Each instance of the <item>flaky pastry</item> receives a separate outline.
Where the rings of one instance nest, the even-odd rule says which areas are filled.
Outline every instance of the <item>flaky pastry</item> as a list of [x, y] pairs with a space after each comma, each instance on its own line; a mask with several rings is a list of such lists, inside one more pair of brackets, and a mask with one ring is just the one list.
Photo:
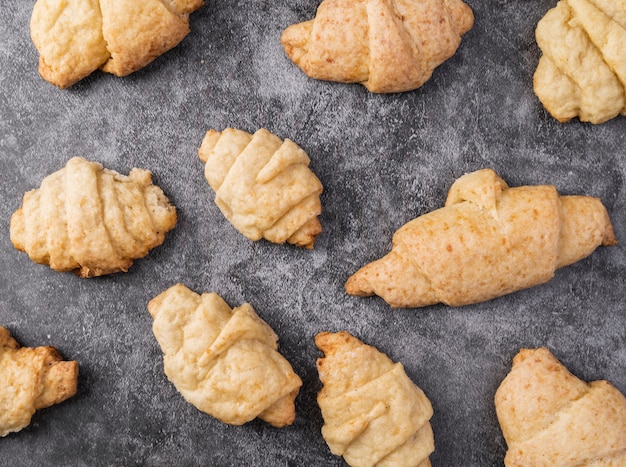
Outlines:
[[125, 76], [145, 66], [159, 56], [179, 44], [189, 32], [189, 14], [202, 6], [201, 0], [39, 0], [34, 5], [30, 23], [31, 37], [40, 55], [39, 72], [44, 79], [61, 88], [67, 88], [99, 68], [106, 72], [121, 76]]
[[260, 318], [248, 303], [232, 309], [215, 293], [197, 294], [180, 283], [168, 289], [150, 301], [147, 308], [154, 319], [153, 332], [164, 354], [164, 369], [167, 376], [184, 398], [198, 409], [228, 424], [241, 425], [257, 417], [278, 428], [291, 424], [296, 416], [294, 402], [302, 383], [286, 359], [278, 352], [277, 337], [273, 330]]
[[56, 349], [50, 346], [33, 348], [21, 347], [6, 328], [0, 326], [0, 377], [3, 381], [0, 385], [0, 436], [4, 437], [10, 433], [19, 431], [29, 425], [32, 417], [36, 411], [62, 402], [76, 394], [77, 389], [78, 365], [77, 361], [65, 361]]
[[534, 91], [547, 110], [557, 120], [564, 122], [575, 117], [596, 124], [604, 122], [621, 114], [626, 116], [626, 29], [626, 2], [622, 0], [560, 0], [539, 22], [536, 29], [537, 42], [543, 53], [534, 76]]
[[134, 260], [145, 256], [149, 250], [161, 244], [164, 240], [166, 232], [175, 226], [177, 219], [175, 207], [171, 205], [160, 188], [152, 184], [151, 172], [135, 168], [126, 176], [104, 168], [98, 163], [76, 157], [69, 160], [65, 167], [43, 179], [40, 188], [25, 193], [22, 206], [13, 214], [10, 224], [11, 240], [16, 249], [26, 252], [35, 263], [47, 264], [55, 271], [74, 271], [82, 277], [90, 277], [128, 270]]
[[199, 151], [199, 157], [205, 164], [204, 174], [215, 195], [215, 202], [225, 216], [239, 232], [251, 240], [265, 239], [274, 243], [288, 243], [312, 249], [316, 238], [322, 229], [318, 216], [321, 212], [321, 200], [322, 184], [309, 167], [310, 159], [300, 147], [289, 139], [282, 140], [265, 129], [260, 129], [252, 135], [240, 130], [228, 128], [220, 132], [213, 130], [207, 131]]
[[546, 348], [534, 349], [523, 349], [514, 357], [511, 371], [502, 382], [495, 395], [495, 405], [498, 419], [508, 446], [505, 461], [506, 467], [543, 467], [626, 466], [626, 398], [612, 385], [606, 381], [585, 382], [570, 373], [564, 365]]
[[362, 83], [370, 92], [385, 93], [409, 91], [422, 86], [431, 76], [435, 68], [452, 56], [460, 45], [462, 35], [472, 28], [474, 19], [471, 8], [460, 0], [350, 0], [324, 0], [319, 6], [314, 19], [289, 26], [282, 34], [281, 42], [289, 58], [311, 78], [350, 83]]
[[607, 211], [599, 199], [586, 196], [560, 196], [554, 186], [526, 186], [511, 188], [492, 169], [483, 169], [460, 177], [450, 188], [445, 207], [423, 215], [407, 223], [394, 234], [391, 253], [363, 267], [347, 280], [345, 287], [349, 294], [363, 296], [377, 294], [394, 307], [421, 307], [441, 302], [454, 306], [476, 303], [549, 281], [556, 269], [573, 263], [589, 255], [600, 245], [612, 245], [617, 243]]
[[347, 332], [332, 333], [322, 332], [315, 337], [316, 346], [324, 353], [324, 357], [317, 360], [317, 367], [323, 387], [317, 397], [324, 421], [322, 434], [333, 454], [342, 456], [349, 465], [354, 467], [369, 466], [384, 467], [430, 467], [429, 455], [434, 451], [434, 435], [429, 421], [433, 414], [431, 403], [422, 391], [407, 376], [401, 363], [393, 363], [387, 356], [371, 346], [365, 344]]

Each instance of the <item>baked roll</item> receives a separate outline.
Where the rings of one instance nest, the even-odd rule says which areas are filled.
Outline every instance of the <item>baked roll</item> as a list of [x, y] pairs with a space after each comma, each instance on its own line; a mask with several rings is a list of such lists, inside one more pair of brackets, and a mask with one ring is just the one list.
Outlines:
[[332, 333], [322, 332], [315, 337], [316, 346], [324, 353], [324, 357], [317, 360], [317, 367], [323, 387], [318, 396], [318, 401], [324, 421], [322, 434], [333, 454], [342, 456], [350, 466], [426, 467], [431, 465], [429, 457], [434, 450], [434, 435], [429, 421], [433, 414], [431, 403], [422, 391], [407, 376], [401, 363], [393, 363], [387, 356], [371, 346], [365, 344], [347, 332]]
[[508, 446], [505, 461], [507, 467], [520, 466], [572, 467], [583, 466], [626, 466], [626, 398], [607, 381], [584, 382], [575, 376], [545, 348], [521, 350], [514, 359], [511, 371], [502, 382], [495, 395], [495, 405], [498, 419]]
[[421, 307], [441, 302], [454, 307], [483, 301], [549, 281], [557, 269], [573, 263], [589, 255], [600, 245], [613, 245], [617, 243], [607, 211], [599, 199], [586, 196], [560, 196], [554, 186], [526, 186], [511, 188], [492, 169], [483, 169], [460, 177], [450, 188], [445, 207], [419, 217], [402, 226], [393, 236], [393, 246], [390, 253], [358, 270], [345, 284], [347, 293], [360, 296], [379, 295], [393, 307]]
[[626, 45], [626, 2], [610, 0], [560, 0], [539, 22], [536, 29], [536, 40], [543, 54], [540, 59], [534, 77], [534, 91], [548, 112], [559, 121], [564, 122], [576, 117], [582, 121], [600, 124], [619, 115], [626, 115], [626, 57], [623, 52]]
[[200, 410], [228, 424], [241, 425], [257, 417], [276, 427], [283, 427], [292, 423], [295, 418], [295, 399], [302, 383], [286, 359], [278, 352], [277, 337], [273, 330], [260, 318], [248, 303], [232, 309], [215, 293], [196, 294], [180, 283], [168, 289], [150, 301], [147, 308], [154, 319], [153, 332], [164, 354], [164, 366], [165, 374], [187, 401]]
[[77, 389], [78, 365], [77, 361], [64, 361], [58, 350], [51, 346], [33, 348], [21, 347], [6, 328], [0, 326], [0, 377], [2, 381], [0, 388], [0, 436], [4, 437], [10, 433], [19, 431], [29, 425], [32, 417], [36, 411], [62, 402], [75, 395]]
[[69, 160], [64, 168], [44, 178], [40, 188], [25, 193], [22, 206], [11, 216], [10, 227], [11, 240], [16, 249], [26, 252], [34, 262], [48, 265], [55, 271], [75, 271], [80, 277], [90, 277], [128, 270], [134, 260], [143, 257], [153, 248], [161, 244], [165, 238], [165, 234], [175, 226], [177, 219], [175, 207], [171, 205], [160, 188], [152, 184], [151, 172], [135, 168], [126, 176], [104, 168], [98, 163], [76, 157]]
[[390, 0], [323, 0], [314, 19], [289, 26], [282, 34], [281, 42], [289, 58], [311, 78], [349, 83], [362, 83], [370, 92], [385, 93], [409, 91], [420, 87], [430, 78], [435, 68], [453, 55], [460, 44], [462, 35], [472, 28], [474, 19], [471, 8], [460, 0]]
[[179, 44], [189, 32], [189, 14], [202, 6], [202, 0], [38, 0], [33, 9], [30, 25], [31, 37], [40, 55], [39, 72], [44, 79], [61, 88], [67, 88], [99, 68], [106, 72], [121, 76], [125, 76], [143, 67], [162, 54]]
[[314, 246], [315, 239], [322, 229], [318, 217], [321, 212], [321, 202], [322, 184], [309, 167], [310, 159], [300, 147], [289, 139], [282, 140], [265, 129], [260, 129], [252, 135], [240, 130], [228, 128], [221, 132], [211, 130], [207, 132], [199, 150], [199, 157], [205, 164], [204, 174], [215, 195], [215, 202], [224, 215], [238, 231], [251, 240], [255, 241], [263, 238], [271, 242], [281, 244], [285, 242], [310, 249]]

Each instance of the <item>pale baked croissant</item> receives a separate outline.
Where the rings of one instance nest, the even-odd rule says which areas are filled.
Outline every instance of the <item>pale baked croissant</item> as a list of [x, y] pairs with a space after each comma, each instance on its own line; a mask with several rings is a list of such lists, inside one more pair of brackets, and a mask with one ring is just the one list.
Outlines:
[[10, 224], [11, 240], [16, 249], [26, 252], [35, 263], [47, 264], [55, 271], [74, 271], [82, 277], [98, 276], [120, 271], [127, 271], [135, 259], [145, 256], [149, 250], [161, 244], [164, 240], [166, 232], [174, 227], [177, 219], [175, 207], [171, 205], [160, 188], [152, 184], [151, 172], [134, 168], [127, 177], [104, 168], [98, 163], [76, 157], [69, 160], [65, 167], [43, 179], [40, 188], [25, 193], [22, 206], [13, 214]]
[[461, 42], [461, 36], [472, 28], [474, 19], [472, 9], [460, 0], [352, 0], [324, 0], [318, 7], [315, 19], [292, 25], [283, 32], [281, 42], [289, 58], [310, 77], [323, 80], [363, 84], [368, 90], [378, 93], [402, 92], [418, 88], [431, 77], [434, 69], [454, 54]]
[[251, 240], [263, 239], [280, 244], [285, 242], [310, 249], [314, 246], [315, 238], [323, 230], [317, 216], [321, 213], [321, 200], [322, 184], [309, 167], [310, 159], [300, 147], [289, 139], [282, 140], [265, 129], [258, 130], [253, 135], [237, 129], [228, 128], [221, 132], [213, 130], [208, 131], [199, 150], [199, 157], [205, 164], [205, 177], [216, 195], [215, 202], [225, 216], [239, 232]]
[[534, 91], [551, 115], [562, 122], [578, 116], [580, 120], [598, 124], [615, 117], [620, 114], [626, 115], [626, 58], [624, 51], [626, 44], [626, 2], [619, 0], [562, 0], [539, 21], [536, 30], [537, 42], [543, 53], [534, 76]]
[[65, 361], [56, 349], [50, 346], [33, 348], [21, 347], [6, 328], [0, 326], [0, 377], [2, 381], [0, 385], [0, 436], [5, 436], [12, 432], [17, 432], [29, 425], [32, 417], [37, 410], [57, 404], [75, 395], [77, 389], [78, 365], [77, 361]]
[[186, 400], [200, 410], [228, 424], [241, 425], [257, 417], [276, 427], [281, 427], [291, 424], [296, 416], [294, 402], [302, 383], [286, 359], [278, 352], [277, 337], [273, 330], [260, 318], [248, 303], [232, 309], [215, 293], [198, 294], [178, 283], [151, 300], [147, 308], [154, 319], [153, 332], [164, 353], [164, 369], [167, 376]]
[[332, 333], [322, 332], [315, 337], [316, 346], [324, 353], [324, 357], [317, 360], [317, 367], [323, 387], [317, 397], [324, 421], [322, 434], [333, 454], [341, 455], [350, 466], [430, 467], [429, 455], [434, 451], [434, 435], [429, 421], [433, 414], [431, 403], [422, 391], [407, 376], [401, 363], [393, 363], [387, 356], [371, 346], [365, 344], [347, 332]]
[[127, 75], [143, 67], [162, 54], [179, 44], [189, 32], [189, 14], [202, 6], [202, 0], [38, 0], [33, 9], [30, 26], [32, 40], [40, 55], [39, 72], [44, 79], [61, 88], [69, 87], [99, 68], [106, 72], [121, 76]]
[[617, 243], [607, 211], [599, 199], [586, 196], [560, 196], [554, 186], [526, 186], [511, 188], [491, 169], [483, 169], [460, 177], [450, 188], [445, 207], [423, 215], [407, 223], [394, 234], [392, 251], [384, 257], [365, 266], [348, 279], [345, 288], [349, 294], [364, 296], [377, 294], [394, 307], [421, 307], [441, 302], [454, 306], [476, 303], [549, 281], [553, 276], [556, 269], [573, 263], [589, 255], [600, 245], [612, 245]]
[[626, 466], [626, 398], [607, 381], [584, 382], [573, 375], [546, 348], [534, 349], [522, 349], [513, 360], [512, 370], [502, 382], [495, 395], [495, 406], [504, 437], [509, 447], [504, 461], [507, 467], [537, 467]]

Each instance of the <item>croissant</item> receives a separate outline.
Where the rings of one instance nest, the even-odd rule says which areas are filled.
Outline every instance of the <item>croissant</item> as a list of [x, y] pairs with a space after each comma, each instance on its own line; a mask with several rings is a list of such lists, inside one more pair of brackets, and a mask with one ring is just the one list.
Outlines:
[[31, 37], [40, 55], [39, 72], [44, 79], [61, 88], [67, 88], [99, 68], [106, 72], [121, 76], [125, 76], [145, 66], [159, 56], [179, 44], [189, 32], [189, 14], [202, 6], [202, 0], [38, 0], [33, 9], [30, 25]]
[[317, 235], [321, 232], [322, 228], [317, 216], [321, 214], [321, 200], [322, 184], [309, 168], [310, 160], [305, 152], [296, 144], [288, 139], [282, 140], [265, 129], [260, 129], [252, 135], [240, 130], [229, 128], [221, 132], [211, 130], [207, 132], [199, 150], [199, 157], [205, 164], [205, 177], [216, 195], [215, 202], [224, 215], [241, 234], [254, 241], [264, 238], [273, 243], [288, 243], [312, 249]]
[[362, 83], [370, 92], [385, 93], [409, 91], [420, 87], [430, 78], [435, 68], [452, 56], [460, 45], [462, 35], [472, 29], [474, 18], [471, 8], [460, 0], [352, 0], [324, 0], [319, 6], [315, 19], [289, 26], [281, 35], [281, 42], [288, 57], [311, 78], [349, 83]]
[[63, 361], [62, 357], [54, 347], [39, 347], [33, 348], [21, 347], [6, 328], [0, 326], [0, 376], [3, 382], [0, 386], [0, 436], [4, 437], [12, 432], [17, 432], [29, 425], [32, 417], [37, 410], [57, 404], [75, 395], [77, 388], [78, 366], [77, 361]]
[[460, 177], [450, 188], [445, 207], [419, 217], [406, 224], [394, 234], [392, 252], [358, 270], [344, 285], [349, 294], [361, 296], [379, 295], [393, 307], [422, 307], [442, 302], [454, 307], [483, 301], [549, 281], [553, 276], [556, 269], [573, 263], [589, 255], [600, 245], [612, 245], [617, 243], [608, 214], [599, 199], [585, 196], [560, 196], [554, 186], [526, 186], [511, 188], [491, 169], [483, 169]]
[[128, 270], [134, 259], [140, 258], [164, 241], [165, 233], [173, 228], [177, 220], [175, 207], [171, 205], [159, 187], [153, 185], [150, 172], [142, 169], [133, 169], [127, 177], [103, 168], [100, 164], [76, 157], [69, 160], [64, 168], [44, 178], [40, 188], [25, 193], [22, 206], [13, 214], [10, 224], [11, 240], [16, 249], [26, 252], [35, 263], [47, 264], [55, 271], [74, 271], [82, 277], [90, 277]]
[[537, 43], [543, 52], [534, 76], [534, 92], [551, 115], [563, 123], [577, 116], [581, 120], [596, 124], [604, 122], [621, 114], [626, 116], [626, 59], [623, 52], [626, 42], [626, 2], [613, 0], [562, 0], [539, 21], [536, 30]]
[[502, 382], [495, 395], [495, 405], [498, 419], [508, 446], [505, 461], [506, 467], [523, 466], [575, 467], [580, 466], [626, 466], [626, 398], [607, 381], [584, 382], [573, 375], [546, 348], [521, 350], [513, 360], [512, 370]]
[[295, 400], [302, 382], [285, 358], [278, 353], [277, 337], [273, 330], [258, 316], [248, 303], [232, 309], [215, 293], [197, 294], [178, 283], [162, 293], [149, 302], [148, 309], [154, 319], [153, 332], [164, 353], [164, 369], [167, 376], [186, 400], [200, 410], [228, 424], [241, 425], [257, 417], [276, 427], [281, 427], [291, 424], [295, 417]]
[[347, 332], [332, 333], [322, 332], [315, 337], [316, 346], [324, 353], [324, 357], [317, 360], [317, 367], [323, 387], [317, 397], [324, 421], [322, 434], [333, 454], [342, 456], [350, 466], [429, 467], [430, 463], [429, 456], [434, 450], [434, 439], [432, 429], [429, 421], [433, 414], [431, 403], [422, 391], [407, 376], [401, 363], [393, 363], [387, 356], [371, 346], [365, 344]]

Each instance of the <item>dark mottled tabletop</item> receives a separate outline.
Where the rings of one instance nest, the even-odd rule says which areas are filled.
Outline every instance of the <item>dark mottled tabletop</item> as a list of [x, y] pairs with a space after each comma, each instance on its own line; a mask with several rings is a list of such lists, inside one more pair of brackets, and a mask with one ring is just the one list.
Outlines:
[[[310, 80], [286, 57], [278, 40], [284, 27], [314, 17], [317, 0], [283, 2], [230, 0], [210, 1], [191, 17], [191, 32], [180, 45], [140, 71], [123, 79], [97, 72], [67, 90], [58, 90], [37, 74], [38, 55], [28, 33], [33, 1], [7, 0], [0, 10], [0, 320], [24, 346], [53, 345], [80, 365], [78, 392], [74, 398], [37, 413], [28, 428], [0, 439], [3, 465], [111, 465], [314, 466], [345, 465], [342, 459], [331, 454], [321, 435], [322, 418], [315, 397], [321, 386], [314, 363], [320, 354], [312, 342], [317, 332], [346, 330], [403, 363], [409, 376], [432, 400], [436, 450], [431, 457], [434, 466], [502, 466], [506, 446], [495, 415], [493, 396], [519, 348], [546, 346], [576, 375], [586, 380], [605, 379], [626, 392], [626, 349], [625, 316], [626, 254], [622, 245], [599, 249], [585, 260], [558, 271], [551, 282], [481, 304], [457, 308], [440, 305], [417, 310], [392, 310], [379, 298], [353, 298], [344, 292], [343, 283], [357, 268], [389, 251], [392, 233], [408, 220], [443, 205], [448, 187], [460, 174], [492, 166], [511, 185], [554, 184], [561, 193], [600, 196], [610, 213], [618, 239], [626, 243], [626, 116], [596, 126], [573, 121], [563, 125], [548, 115], [532, 91], [532, 78], [540, 53], [533, 34], [537, 21], [557, 2], [545, 0], [469, 1], [477, 20], [454, 56], [437, 69], [424, 87], [409, 93], [376, 96], [360, 86]], [[257, 420], [240, 427], [226, 425], [187, 404], [164, 375], [161, 351], [153, 335], [147, 301], [178, 281], [198, 292], [215, 291], [234, 307], [248, 301], [277, 332], [281, 351], [303, 380], [294, 425], [279, 430]], [[152, 170], [155, 181], [178, 208], [179, 222], [164, 243], [123, 273], [87, 280], [34, 263], [10, 244], [9, 220], [25, 192], [38, 186], [46, 175], [63, 167], [71, 156], [83, 156], [124, 174], [136, 166]], [[206, 129], [227, 127], [253, 131], [262, 127], [299, 144], [311, 156], [311, 166], [324, 185], [321, 235], [312, 251], [248, 240], [233, 229], [215, 205], [196, 153]]]

